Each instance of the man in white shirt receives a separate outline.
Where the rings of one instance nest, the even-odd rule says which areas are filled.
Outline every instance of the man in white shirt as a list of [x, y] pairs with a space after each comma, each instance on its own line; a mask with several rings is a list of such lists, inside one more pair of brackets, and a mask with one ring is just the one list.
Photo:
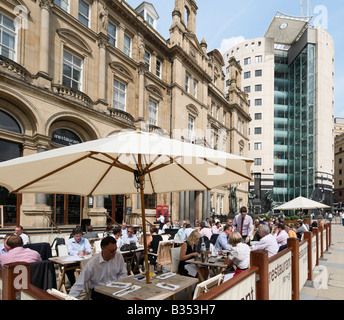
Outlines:
[[[106, 300], [107, 296], [102, 295], [94, 291], [94, 288], [115, 281], [120, 280], [127, 277], [127, 269], [122, 255], [117, 250], [116, 239], [113, 237], [106, 237], [101, 242], [101, 252], [92, 257], [82, 270], [74, 285], [71, 288], [69, 295], [78, 298], [83, 290], [86, 282], [88, 282], [92, 295], [92, 300]], [[109, 299], [114, 300], [110, 296]]]
[[254, 230], [253, 221], [251, 216], [247, 215], [247, 208], [245, 207], [241, 207], [240, 212], [240, 214], [236, 215], [233, 221], [233, 227], [235, 227], [237, 232], [241, 234], [242, 238], [245, 243], [249, 244], [251, 238]]
[[125, 244], [131, 244], [129, 243], [134, 242], [137, 247], [138, 243], [138, 240], [134, 233], [135, 232], [133, 227], [128, 227], [127, 229], [127, 233], [123, 235], [122, 233], [122, 243]]
[[186, 227], [182, 236], [181, 240], [184, 242], [186, 241], [186, 240], [191, 234], [194, 230], [191, 226], [191, 224], [186, 224]]
[[15, 232], [14, 234], [19, 236], [21, 237], [23, 241], [23, 245], [25, 245], [29, 243], [29, 238], [23, 231], [23, 227], [21, 226], [16, 226], [15, 228]]
[[158, 216], [157, 221], [159, 224], [159, 229], [162, 230], [162, 227], [163, 229], [165, 219], [163, 215], [159, 213], [159, 218]]
[[279, 246], [275, 237], [275, 236], [270, 233], [270, 229], [269, 227], [265, 225], [261, 225], [258, 230], [261, 234], [262, 238], [257, 244], [252, 247], [252, 250], [264, 250], [268, 251], [268, 256], [269, 258], [274, 255], [278, 253], [279, 249]]

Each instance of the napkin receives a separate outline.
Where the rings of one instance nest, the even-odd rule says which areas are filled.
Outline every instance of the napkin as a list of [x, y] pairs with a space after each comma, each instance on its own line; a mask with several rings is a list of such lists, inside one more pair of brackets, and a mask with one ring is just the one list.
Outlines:
[[115, 293], [113, 293], [114, 296], [119, 297], [123, 296], [129, 293], [131, 293], [140, 289], [142, 287], [138, 286], [134, 285], [133, 287], [132, 285], [132, 289], [130, 289], [131, 287], [121, 290]]
[[173, 291], [177, 290], [177, 289], [181, 287], [179, 285], [175, 285], [168, 283], [158, 283], [156, 286], [161, 288]]
[[170, 272], [163, 274], [159, 276], [157, 276], [157, 279], [161, 279], [162, 280], [172, 277], [176, 275], [176, 273]]
[[132, 283], [116, 282], [112, 282], [105, 285], [108, 287], [119, 288], [127, 288], [132, 285]]

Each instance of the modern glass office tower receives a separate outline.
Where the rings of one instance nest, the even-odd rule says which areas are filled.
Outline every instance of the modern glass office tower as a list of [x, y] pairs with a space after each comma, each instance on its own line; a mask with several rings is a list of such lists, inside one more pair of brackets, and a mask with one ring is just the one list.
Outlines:
[[[253, 202], [256, 212], [266, 212], [269, 208], [267, 197], [273, 196], [274, 204], [278, 205], [301, 195], [331, 205], [333, 204], [334, 143], [333, 132], [334, 110], [334, 44], [330, 35], [324, 30], [309, 25], [309, 18], [289, 16], [278, 12], [271, 23], [264, 37], [248, 40], [232, 48], [224, 54], [225, 63], [232, 55], [240, 62], [244, 76], [242, 82], [243, 90], [249, 94], [251, 122], [249, 127], [250, 139], [249, 156], [256, 161], [252, 169], [254, 180], [250, 185], [250, 192], [256, 196]], [[229, 71], [226, 65], [225, 73], [227, 77]]]

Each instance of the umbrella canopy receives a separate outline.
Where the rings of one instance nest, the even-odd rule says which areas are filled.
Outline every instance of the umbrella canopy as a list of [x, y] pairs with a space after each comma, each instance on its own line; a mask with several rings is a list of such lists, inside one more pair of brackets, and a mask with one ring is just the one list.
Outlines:
[[[139, 131], [130, 132], [121, 132], [107, 138], [88, 142], [15, 159], [0, 163], [0, 184], [4, 186], [10, 191], [16, 193], [59, 193], [91, 196], [119, 194], [132, 194], [137, 192], [133, 174], [143, 169], [146, 194], [194, 190], [210, 190], [225, 184], [243, 182], [251, 180], [250, 168], [252, 160], [207, 148]], [[141, 155], [142, 168], [139, 168], [139, 155]]]
[[280, 206], [274, 208], [274, 210], [294, 210], [313, 209], [325, 209], [330, 208], [330, 207], [326, 205], [309, 199], [301, 196], [299, 197], [294, 199]]
[[[222, 152], [140, 131], [124, 131], [107, 138], [92, 141], [19, 158], [0, 163], [0, 184], [13, 193], [58, 193], [90, 196], [140, 193], [143, 229], [146, 230], [144, 201], [144, 193], [159, 193], [194, 190], [210, 190], [223, 185], [241, 182], [246, 182], [251, 180], [250, 168], [253, 160]], [[146, 238], [146, 231], [144, 234], [146, 278], [149, 283]]]

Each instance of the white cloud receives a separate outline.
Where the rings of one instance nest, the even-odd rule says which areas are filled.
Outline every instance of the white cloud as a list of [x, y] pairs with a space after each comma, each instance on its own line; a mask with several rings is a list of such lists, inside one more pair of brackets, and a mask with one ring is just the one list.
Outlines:
[[232, 37], [227, 39], [223, 39], [221, 42], [220, 48], [219, 51], [223, 54], [234, 46], [245, 41], [245, 37], [243, 36], [238, 36], [236, 37]]

